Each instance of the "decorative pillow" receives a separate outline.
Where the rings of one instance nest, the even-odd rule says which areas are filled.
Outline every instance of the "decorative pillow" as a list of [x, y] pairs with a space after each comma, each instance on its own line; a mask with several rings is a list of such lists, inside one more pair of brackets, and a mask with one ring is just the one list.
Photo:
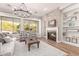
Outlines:
[[5, 38], [7, 35], [7, 33], [2, 33]]
[[7, 43], [12, 41], [11, 38], [12, 37], [6, 36], [4, 39], [6, 42]]
[[4, 39], [0, 38], [0, 43], [2, 43], [3, 44], [7, 42], [4, 40]]

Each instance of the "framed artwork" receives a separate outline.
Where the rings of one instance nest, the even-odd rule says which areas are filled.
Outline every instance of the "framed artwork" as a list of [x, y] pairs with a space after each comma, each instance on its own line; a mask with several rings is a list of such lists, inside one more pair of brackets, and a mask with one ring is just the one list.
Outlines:
[[56, 27], [56, 20], [55, 19], [53, 20], [48, 21], [48, 27]]

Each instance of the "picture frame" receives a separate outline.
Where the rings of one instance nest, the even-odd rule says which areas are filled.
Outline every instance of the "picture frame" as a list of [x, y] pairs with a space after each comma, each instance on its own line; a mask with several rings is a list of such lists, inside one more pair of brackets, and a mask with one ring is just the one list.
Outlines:
[[56, 19], [48, 21], [48, 27], [56, 27]]

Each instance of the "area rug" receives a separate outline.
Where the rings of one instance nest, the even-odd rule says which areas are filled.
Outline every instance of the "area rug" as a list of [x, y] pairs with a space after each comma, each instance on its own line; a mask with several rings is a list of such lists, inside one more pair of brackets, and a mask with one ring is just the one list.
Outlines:
[[31, 46], [31, 50], [29, 51], [28, 52], [27, 45], [26, 46], [24, 42], [16, 42], [15, 46], [14, 55], [15, 56], [64, 56], [65, 54], [66, 53], [62, 51], [54, 47], [53, 47], [50, 45], [44, 42], [40, 41], [40, 45], [38, 49], [36, 44], [35, 44]]

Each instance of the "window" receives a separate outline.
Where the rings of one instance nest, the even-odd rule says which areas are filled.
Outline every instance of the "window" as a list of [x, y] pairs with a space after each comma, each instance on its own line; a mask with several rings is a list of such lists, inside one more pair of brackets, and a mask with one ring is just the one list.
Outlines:
[[1, 24], [2, 28], [2, 31], [7, 31], [12, 32], [13, 28], [13, 23], [12, 19], [4, 17], [2, 17], [2, 26]]
[[37, 30], [37, 22], [35, 21], [30, 21], [30, 27], [32, 30], [32, 32], [36, 32]]
[[40, 29], [38, 29], [39, 25], [38, 27], [38, 21], [25, 21], [24, 24], [24, 30], [26, 31], [30, 31], [31, 28], [32, 32], [36, 32]]
[[[20, 23], [21, 25], [20, 21], [21, 23], [20, 19], [15, 18], [5, 17], [1, 16], [0, 19], [0, 30], [3, 32], [19, 32], [21, 28], [20, 27]], [[39, 32], [39, 23], [40, 22], [31, 20], [27, 20], [25, 21], [24, 19], [24, 25], [23, 23], [24, 27], [23, 26], [24, 30], [28, 32], [28, 30], [29, 32], [31, 28], [32, 32]]]
[[14, 19], [13, 26], [13, 30], [14, 32], [18, 32], [20, 28], [20, 20], [18, 19]]
[[0, 30], [3, 32], [17, 32], [19, 30], [20, 26], [20, 20], [19, 19], [6, 17], [1, 16], [0, 19]]
[[30, 24], [29, 26], [30, 22], [29, 21], [25, 21], [24, 24], [24, 30], [28, 32], [30, 29]]

